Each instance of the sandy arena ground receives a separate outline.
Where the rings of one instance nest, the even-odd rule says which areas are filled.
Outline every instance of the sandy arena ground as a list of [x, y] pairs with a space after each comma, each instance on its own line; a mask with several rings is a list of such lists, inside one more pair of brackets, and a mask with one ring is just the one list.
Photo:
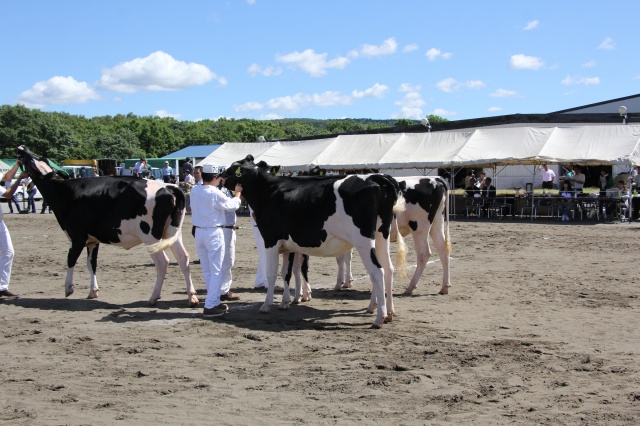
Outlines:
[[[355, 289], [333, 293], [336, 268], [335, 259], [311, 258], [310, 274], [314, 300], [286, 311], [258, 312], [265, 293], [252, 290], [257, 259], [248, 217], [240, 217], [234, 291], [242, 295], [223, 319], [206, 320], [201, 317], [202, 306], [189, 310], [182, 275], [172, 256], [162, 298], [154, 308], [146, 305], [156, 277], [153, 263], [142, 246], [128, 251], [103, 245], [100, 250], [99, 271], [100, 299], [87, 301], [89, 277], [82, 257], [75, 273], [76, 292], [68, 298], [63, 297], [68, 243], [52, 214], [4, 215], [12, 236], [16, 253], [10, 290], [23, 295], [15, 300], [0, 299], [0, 423], [21, 425], [206, 424], [241, 425], [278, 424], [352, 424], [409, 425], [438, 424], [635, 425], [640, 423], [640, 308], [639, 225], [516, 221], [452, 221], [452, 289], [448, 296], [438, 296], [442, 275], [439, 261], [430, 263], [413, 297], [400, 296], [408, 280], [395, 280], [396, 318], [380, 330], [370, 329], [374, 316], [366, 313], [371, 287], [358, 256], [354, 256]], [[190, 217], [186, 217], [184, 241], [193, 259], [197, 259]], [[200, 296], [205, 292], [199, 265], [192, 265], [192, 275]], [[410, 264], [416, 264], [411, 238], [407, 238]]]

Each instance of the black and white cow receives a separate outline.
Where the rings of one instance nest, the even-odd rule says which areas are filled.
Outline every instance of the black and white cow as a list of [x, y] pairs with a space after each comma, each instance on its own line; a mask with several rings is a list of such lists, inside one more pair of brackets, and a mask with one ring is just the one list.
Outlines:
[[[412, 233], [417, 260], [417, 266], [409, 284], [406, 288], [404, 294], [409, 295], [414, 291], [432, 253], [428, 239], [431, 236], [443, 268], [443, 281], [439, 294], [448, 294], [450, 285], [449, 268], [451, 246], [449, 234], [449, 215], [448, 202], [449, 192], [446, 180], [438, 176], [415, 176], [397, 178], [402, 190], [406, 205], [405, 209], [397, 215], [397, 230], [404, 237]], [[344, 276], [343, 270], [350, 271], [351, 253], [346, 253], [338, 257], [338, 263], [348, 265], [339, 269], [336, 285], [336, 289], [351, 287], [351, 282], [348, 276]], [[392, 226], [391, 231], [391, 241], [395, 240], [396, 227]]]
[[85, 247], [87, 248], [87, 265], [91, 277], [89, 298], [97, 298], [99, 290], [96, 275], [98, 250], [101, 243], [113, 245], [129, 249], [140, 244], [146, 244], [156, 267], [157, 280], [149, 302], [153, 306], [161, 297], [161, 291], [169, 261], [164, 249], [171, 248], [185, 276], [189, 307], [195, 307], [199, 302], [191, 280], [189, 257], [182, 242], [182, 228], [185, 212], [185, 195], [177, 186], [133, 177], [103, 177], [55, 180], [56, 174], [46, 158], [37, 158], [24, 146], [20, 146], [17, 151], [19, 159], [35, 183], [45, 200], [52, 209], [59, 224], [71, 242], [67, 258], [68, 269], [65, 284], [65, 295], [69, 296], [74, 292], [73, 271], [78, 258]]
[[[264, 240], [267, 253], [267, 278], [269, 286], [265, 301], [259, 311], [268, 312], [273, 300], [279, 253], [298, 252], [320, 257], [335, 257], [354, 247], [359, 253], [372, 281], [372, 298], [387, 303], [378, 303], [377, 314], [373, 327], [380, 328], [385, 321], [391, 321], [394, 312], [392, 294], [393, 267], [390, 256], [390, 229], [395, 209], [402, 209], [404, 204], [397, 184], [394, 180], [382, 175], [322, 176], [289, 177], [275, 176], [269, 173], [269, 166], [263, 162], [255, 164], [252, 156], [248, 155], [245, 159], [233, 163], [223, 174], [228, 188], [234, 188], [238, 182], [243, 186], [243, 195], [256, 215], [256, 222]], [[286, 308], [289, 301], [289, 295], [284, 292], [281, 307]]]

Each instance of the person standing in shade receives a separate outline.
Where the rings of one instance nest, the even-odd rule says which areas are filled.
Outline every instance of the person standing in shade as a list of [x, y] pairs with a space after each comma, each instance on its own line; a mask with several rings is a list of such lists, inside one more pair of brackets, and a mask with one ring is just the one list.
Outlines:
[[543, 165], [538, 167], [538, 171], [539, 171], [542, 177], [542, 191], [544, 196], [545, 190], [549, 196], [553, 187], [556, 176], [555, 172], [549, 168], [547, 164]]
[[[15, 298], [19, 296], [9, 290], [13, 259], [15, 254], [10, 234], [5, 222], [0, 208], [0, 298]], [[19, 177], [1, 196], [7, 198], [12, 198], [19, 185], [21, 185], [21, 181], [29, 176], [27, 172], [22, 172]], [[10, 182], [17, 172], [20, 164], [18, 160], [11, 169], [5, 173], [1, 180], [4, 182]]]
[[574, 169], [574, 176], [570, 180], [576, 193], [579, 197], [583, 192], [583, 189], [586, 179], [585, 175], [583, 174], [580, 166], [576, 165], [573, 169]]
[[[16, 197], [14, 193], [14, 195], [10, 197], [9, 196], [7, 202], [10, 212], [10, 213], [14, 213], [13, 207], [14, 203], [18, 214], [22, 210]], [[3, 181], [1, 182], [2, 186], [6, 188], [5, 190], [8, 190], [11, 186], [10, 182], [5, 182]]]
[[202, 176], [203, 184], [194, 186], [191, 191], [192, 220], [195, 228], [196, 247], [200, 258], [201, 267], [207, 291], [203, 312], [203, 318], [218, 317], [224, 315], [228, 309], [228, 305], [221, 303], [220, 296], [223, 276], [222, 267], [225, 251], [223, 228], [226, 219], [225, 211], [234, 211], [240, 208], [242, 187], [239, 183], [234, 188], [234, 198], [229, 198], [216, 187], [220, 181], [218, 167], [210, 164], [202, 167]]

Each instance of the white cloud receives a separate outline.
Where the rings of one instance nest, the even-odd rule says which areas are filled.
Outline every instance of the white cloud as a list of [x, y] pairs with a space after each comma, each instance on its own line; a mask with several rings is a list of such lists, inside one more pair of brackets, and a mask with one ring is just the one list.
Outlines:
[[485, 87], [485, 85], [482, 81], [478, 80], [469, 80], [465, 82], [459, 82], [453, 78], [447, 78], [436, 83], [436, 87], [442, 91], [449, 93], [457, 92], [464, 88], [471, 89], [479, 89]]
[[616, 46], [612, 38], [611, 37], [607, 37], [598, 45], [597, 49], [601, 49], [612, 50], [616, 48]]
[[439, 58], [445, 59], [445, 60], [450, 58], [454, 55], [452, 53], [448, 52], [443, 53], [440, 49], [434, 48], [430, 48], [425, 54], [425, 55], [430, 61], [434, 61]]
[[491, 97], [498, 98], [502, 98], [516, 96], [518, 93], [516, 91], [503, 89], [497, 89], [496, 91], [488, 95]]
[[256, 1], [257, 0], [246, 0], [249, 5], [255, 5]]
[[101, 79], [96, 83], [96, 87], [110, 91], [125, 93], [134, 93], [140, 91], [175, 91], [204, 84], [215, 79], [222, 85], [226, 85], [226, 79], [219, 77], [205, 66], [200, 64], [178, 61], [165, 52], [157, 51], [144, 58], [138, 58], [119, 64], [114, 67], [103, 70]]
[[487, 111], [490, 112], [498, 112], [502, 110], [502, 108], [501, 107], [493, 106], [491, 107], [489, 107]]
[[278, 67], [269, 66], [264, 68], [256, 64], [252, 64], [247, 70], [250, 76], [254, 77], [259, 74], [260, 74], [266, 77], [276, 76], [281, 75], [283, 71], [282, 68]]
[[182, 117], [182, 114], [172, 114], [165, 110], [157, 110], [156, 112], [155, 110], [155, 115], [159, 117], [164, 118], [170, 117], [176, 119], [178, 119]]
[[391, 118], [396, 119], [406, 118], [409, 119], [419, 119], [424, 116], [422, 107], [426, 105], [420, 93], [421, 87], [420, 85], [415, 86], [405, 83], [400, 86], [399, 91], [402, 93], [406, 93], [403, 99], [395, 102], [396, 105], [400, 106], [400, 111], [391, 114]]
[[366, 44], [362, 46], [359, 50], [354, 50], [349, 52], [349, 56], [353, 58], [362, 57], [373, 57], [389, 55], [395, 53], [397, 49], [397, 43], [394, 38], [390, 38], [383, 41], [383, 43], [379, 46]]
[[277, 114], [267, 114], [263, 115], [258, 119], [263, 120], [273, 120], [282, 119], [283, 117]]
[[414, 43], [412, 43], [407, 45], [403, 48], [403, 52], [408, 53], [419, 49], [419, 48], [418, 44]]
[[298, 68], [314, 77], [326, 75], [328, 69], [336, 68], [341, 69], [345, 67], [350, 61], [348, 57], [338, 57], [327, 62], [327, 53], [319, 54], [310, 48], [302, 52], [293, 52], [288, 54], [276, 56], [276, 61], [290, 65], [294, 68]]
[[358, 91], [356, 90], [352, 91], [353, 98], [359, 99], [366, 97], [383, 98], [385, 94], [390, 90], [386, 85], [382, 85], [377, 83], [371, 87], [362, 91]]
[[539, 21], [538, 20], [535, 20], [528, 22], [524, 28], [523, 27], [523, 31], [527, 31], [535, 29], [539, 25]]
[[573, 85], [596, 85], [600, 84], [600, 77], [587, 77], [573, 76], [567, 75], [561, 82], [561, 84], [566, 86]]
[[543, 67], [544, 63], [540, 58], [532, 56], [528, 56], [523, 54], [512, 55], [509, 62], [509, 66], [513, 69], [528, 69], [535, 70], [539, 69]]
[[594, 59], [583, 64], [582, 67], [589, 68], [596, 66], [596, 62]]
[[233, 106], [234, 110], [238, 112], [245, 111], [254, 111], [263, 109], [263, 104], [254, 101], [250, 101], [243, 104], [235, 105]]
[[46, 81], [37, 82], [34, 86], [20, 94], [17, 100], [18, 103], [30, 108], [43, 108], [50, 105], [73, 104], [80, 104], [85, 103], [91, 100], [99, 100], [100, 96], [85, 82], [78, 82], [72, 77], [55, 76]]
[[271, 110], [276, 111], [283, 111], [291, 113], [297, 112], [302, 108], [308, 106], [315, 106], [328, 107], [338, 105], [348, 105], [352, 103], [352, 98], [335, 91], [327, 91], [327, 92], [316, 94], [305, 94], [299, 93], [292, 96], [287, 96], [271, 99], [266, 102], [266, 106]]
[[450, 116], [454, 116], [457, 115], [457, 112], [453, 111], [449, 111], [441, 108], [436, 108], [433, 112], [429, 113], [435, 115], [442, 117]]

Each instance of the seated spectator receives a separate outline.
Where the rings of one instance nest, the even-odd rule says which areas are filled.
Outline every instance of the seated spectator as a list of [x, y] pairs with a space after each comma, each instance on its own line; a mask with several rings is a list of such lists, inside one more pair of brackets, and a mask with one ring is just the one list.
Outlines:
[[573, 203], [574, 193], [571, 184], [570, 180], [567, 179], [562, 181], [563, 188], [560, 192], [560, 196], [562, 199], [558, 204], [558, 210], [559, 214], [562, 214], [562, 221], [570, 221], [569, 215], [573, 207]]
[[492, 181], [493, 180], [489, 177], [485, 177], [483, 181], [483, 185], [481, 189], [481, 193], [482, 197], [489, 198], [495, 198], [496, 196], [496, 190], [495, 186], [491, 185]]
[[466, 196], [469, 197], [480, 197], [481, 195], [480, 190], [476, 185], [476, 179], [472, 177], [469, 181], [469, 185], [465, 190]]

